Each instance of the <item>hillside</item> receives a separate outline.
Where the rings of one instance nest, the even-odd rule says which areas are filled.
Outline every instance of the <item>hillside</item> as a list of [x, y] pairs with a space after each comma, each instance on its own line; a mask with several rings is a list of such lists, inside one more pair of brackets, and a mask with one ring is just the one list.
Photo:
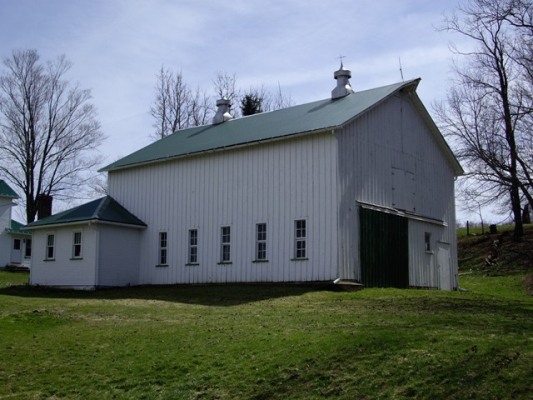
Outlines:
[[512, 238], [512, 226], [498, 227], [498, 233], [494, 234], [486, 233], [482, 234], [479, 232], [466, 236], [463, 231], [458, 231], [458, 248], [459, 270], [460, 274], [478, 273], [488, 276], [500, 276], [514, 274], [526, 274], [525, 283], [529, 294], [533, 296], [533, 224], [525, 226], [525, 234], [522, 242], [514, 242]]

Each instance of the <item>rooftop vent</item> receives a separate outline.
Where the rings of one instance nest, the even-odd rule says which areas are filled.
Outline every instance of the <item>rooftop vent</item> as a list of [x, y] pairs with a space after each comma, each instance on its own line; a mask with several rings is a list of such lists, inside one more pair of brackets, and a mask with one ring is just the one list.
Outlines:
[[217, 100], [216, 104], [217, 106], [217, 111], [212, 121], [213, 124], [219, 124], [229, 120], [233, 118], [233, 117], [229, 112], [229, 110], [231, 106], [230, 100], [224, 97], [224, 98]]
[[332, 90], [331, 95], [332, 99], [342, 98], [354, 92], [350, 84], [349, 79], [351, 76], [351, 71], [344, 69], [343, 65], [341, 60], [340, 69], [334, 72], [334, 77], [337, 81], [337, 86]]

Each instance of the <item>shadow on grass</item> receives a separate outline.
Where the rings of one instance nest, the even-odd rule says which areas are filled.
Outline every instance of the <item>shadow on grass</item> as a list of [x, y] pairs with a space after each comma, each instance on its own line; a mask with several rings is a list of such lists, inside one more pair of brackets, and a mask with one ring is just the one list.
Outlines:
[[12, 284], [0, 289], [0, 295], [34, 298], [81, 299], [122, 300], [129, 299], [166, 301], [179, 303], [212, 306], [231, 306], [284, 297], [300, 296], [310, 292], [326, 290], [336, 290], [330, 283], [290, 284], [275, 283], [267, 284], [238, 284], [208, 284], [186, 285], [151, 285], [116, 288], [102, 288], [92, 291], [88, 291], [32, 286], [25, 284]]

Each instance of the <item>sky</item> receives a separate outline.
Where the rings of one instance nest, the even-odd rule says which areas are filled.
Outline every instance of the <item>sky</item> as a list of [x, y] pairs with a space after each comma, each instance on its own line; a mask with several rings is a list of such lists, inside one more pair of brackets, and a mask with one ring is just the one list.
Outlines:
[[453, 56], [449, 47], [451, 42], [461, 45], [462, 39], [437, 29], [443, 22], [443, 16], [455, 10], [460, 0], [306, 0], [234, 0], [230, 1], [190, 0], [0, 0], [0, 59], [10, 57], [14, 49], [36, 49], [44, 62], [63, 55], [74, 64], [66, 77], [72, 82], [78, 82], [81, 88], [90, 89], [106, 139], [100, 147], [104, 166], [150, 143], [154, 121], [149, 112], [155, 97], [156, 75], [162, 66], [181, 73], [190, 87], [199, 87], [214, 96], [213, 81], [218, 73], [235, 74], [238, 87], [245, 89], [262, 86], [274, 92], [280, 87], [295, 105], [327, 98], [336, 84], [332, 73], [339, 68], [339, 55], [343, 56], [344, 67], [352, 71], [351, 85], [356, 91], [398, 82], [404, 79], [421, 78], [418, 94], [430, 112], [433, 103], [444, 100], [453, 77], [451, 70]]

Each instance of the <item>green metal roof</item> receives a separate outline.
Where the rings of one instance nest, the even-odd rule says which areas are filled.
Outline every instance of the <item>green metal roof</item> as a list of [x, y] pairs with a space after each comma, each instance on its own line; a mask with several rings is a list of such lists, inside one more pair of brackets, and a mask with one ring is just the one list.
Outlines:
[[0, 197], [4, 197], [17, 198], [19, 197], [4, 180], [0, 179]]
[[327, 99], [265, 113], [257, 114], [232, 120], [216, 125], [209, 125], [180, 130], [133, 153], [105, 167], [100, 171], [109, 171], [132, 167], [143, 164], [163, 161], [171, 159], [208, 151], [218, 150], [241, 145], [275, 139], [298, 134], [316, 132], [340, 127], [377, 105], [390, 96], [403, 88], [409, 87], [416, 89], [420, 79], [415, 79], [399, 83], [354, 93], [339, 99]]
[[50, 216], [26, 225], [25, 228], [30, 229], [43, 227], [47, 227], [51, 225], [61, 225], [82, 222], [97, 221], [145, 227], [147, 225], [131, 213], [110, 196], [106, 196], [101, 198], [60, 213]]
[[6, 228], [6, 232], [10, 234], [22, 235], [31, 236], [31, 232], [28, 231], [23, 228], [24, 224], [14, 220], [11, 220], [11, 223], [10, 228]]

